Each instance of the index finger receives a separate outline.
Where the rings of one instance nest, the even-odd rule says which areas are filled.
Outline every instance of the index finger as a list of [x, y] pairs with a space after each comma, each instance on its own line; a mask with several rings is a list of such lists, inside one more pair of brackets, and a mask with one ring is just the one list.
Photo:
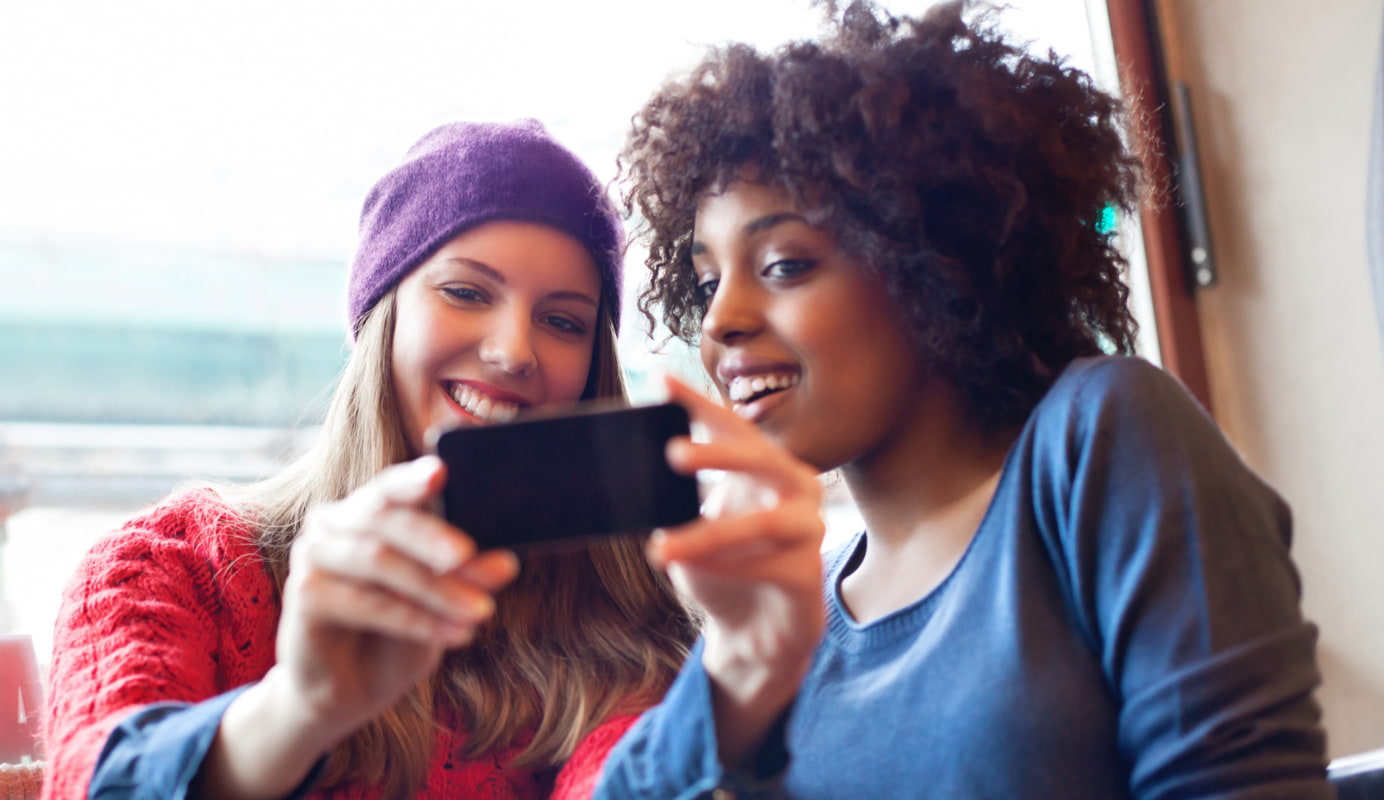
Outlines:
[[378, 518], [374, 531], [378, 537], [396, 550], [427, 565], [434, 573], [441, 574], [458, 569], [473, 559], [478, 551], [473, 540], [462, 530], [429, 511], [414, 509], [395, 509]]
[[787, 492], [802, 492], [805, 488], [815, 493], [819, 490], [816, 478], [817, 472], [768, 439], [755, 441], [694, 443], [683, 438], [670, 441], [666, 451], [669, 464], [678, 472], [689, 474], [705, 470], [740, 473], [758, 479], [780, 494]]
[[747, 435], [758, 431], [753, 424], [735, 414], [732, 410], [712, 400], [672, 375], [664, 375], [664, 384], [669, 396], [669, 400], [683, 406], [688, 412], [693, 422], [706, 426], [708, 432], [714, 438], [720, 436]]
[[372, 482], [387, 503], [412, 506], [417, 506], [432, 499], [441, 491], [446, 479], [446, 467], [444, 462], [435, 455], [424, 455], [412, 461], [389, 466], [380, 472]]

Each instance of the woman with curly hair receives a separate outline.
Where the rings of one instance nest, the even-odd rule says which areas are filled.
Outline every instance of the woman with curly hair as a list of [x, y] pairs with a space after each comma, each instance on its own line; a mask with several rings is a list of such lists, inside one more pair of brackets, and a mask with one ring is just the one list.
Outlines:
[[[1315, 629], [1299, 613], [1300, 582], [1289, 556], [1290, 518], [1286, 504], [1246, 467], [1181, 385], [1137, 357], [1120, 252], [1098, 222], [1105, 208], [1134, 209], [1137, 164], [1121, 142], [1118, 103], [1057, 58], [1031, 56], [955, 2], [915, 20], [895, 20], [865, 5], [851, 6], [830, 39], [793, 43], [768, 56], [738, 44], [715, 50], [688, 77], [666, 84], [637, 115], [622, 161], [627, 204], [646, 221], [652, 282], [643, 309], [698, 346], [729, 410], [675, 389], [712, 433], [706, 443], [677, 442], [669, 457], [680, 470], [719, 469], [731, 474], [698, 522], [656, 535], [649, 553], [706, 612], [705, 634], [662, 704], [643, 716], [608, 760], [598, 796], [628, 798], [724, 796], [1009, 798], [1328, 797], [1316, 688]], [[802, 475], [840, 468], [867, 528], [821, 558], [822, 522], [804, 510], [812, 496]]]

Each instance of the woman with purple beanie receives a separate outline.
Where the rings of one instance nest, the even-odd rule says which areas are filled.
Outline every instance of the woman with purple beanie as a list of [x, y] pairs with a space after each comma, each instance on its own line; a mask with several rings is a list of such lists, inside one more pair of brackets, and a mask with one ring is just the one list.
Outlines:
[[534, 121], [511, 124], [450, 124], [429, 133], [369, 192], [348, 291], [353, 348], [313, 448], [279, 475], [258, 484], [181, 492], [102, 539], [86, 556], [63, 595], [50, 674], [45, 798], [565, 798], [588, 796], [606, 753], [642, 709], [658, 701], [684, 658], [695, 626], [666, 581], [646, 564], [639, 541], [613, 538], [574, 552], [518, 559], [508, 551], [478, 552], [466, 535], [431, 512], [446, 468], [425, 450], [430, 429], [505, 421], [525, 409], [563, 407], [588, 398], [625, 398], [614, 345], [619, 320], [621, 225], [593, 174]]

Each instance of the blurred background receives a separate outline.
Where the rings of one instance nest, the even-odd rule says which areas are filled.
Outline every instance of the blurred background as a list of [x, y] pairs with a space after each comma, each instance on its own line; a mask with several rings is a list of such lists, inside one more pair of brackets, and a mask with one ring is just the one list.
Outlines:
[[[769, 47], [816, 31], [821, 14], [805, 0], [752, 0], [543, 2], [250, 0], [201, 2], [64, 0], [0, 5], [0, 633], [31, 634], [44, 669], [61, 587], [89, 542], [181, 483], [199, 478], [249, 480], [275, 470], [309, 438], [346, 350], [344, 287], [360, 204], [368, 188], [423, 132], [444, 121], [537, 118], [608, 180], [632, 113], [665, 77], [692, 64], [707, 45], [735, 39]], [[1323, 693], [1333, 755], [1384, 745], [1384, 606], [1375, 574], [1384, 554], [1378, 453], [1384, 452], [1384, 375], [1364, 264], [1364, 171], [1381, 20], [1381, 0], [1321, 0], [1309, 13], [1291, 0], [1013, 0], [1003, 22], [1039, 49], [1053, 48], [1113, 91], [1117, 85], [1109, 10], [1128, 5], [1164, 11], [1165, 69], [1192, 84], [1217, 280], [1186, 301], [1206, 403], [1245, 459], [1294, 503], [1306, 612], [1322, 626]], [[1139, 220], [1120, 220], [1145, 357], [1166, 363], [1182, 357], [1153, 311]], [[696, 361], [676, 343], [654, 348], [658, 335], [627, 324], [620, 347], [636, 399], [646, 399], [651, 371], [666, 368], [700, 381]], [[827, 510], [833, 537], [856, 525], [850, 505], [834, 484]], [[642, 253], [630, 253], [626, 298], [636, 295]], [[921, 13], [929, 0], [885, 0], [892, 12]]]
[[[361, 203], [370, 185], [424, 132], [443, 121], [538, 118], [608, 181], [631, 115], [664, 78], [694, 63], [708, 45], [736, 39], [768, 47], [816, 32], [822, 15], [804, 0], [706, 1], [696, 4], [635, 2], [304, 2], [300, 0], [191, 4], [144, 0], [121, 5], [77, 0], [54, 4], [7, 4], [0, 31], [0, 228], [0, 501], [11, 507], [0, 552], [0, 631], [30, 632], [45, 665], [60, 586], [91, 539], [190, 478], [253, 479], [274, 470], [310, 436], [346, 351], [344, 288]], [[1090, 72], [1096, 64], [1085, 0], [1028, 0], [1005, 19], [1043, 47], [1055, 46]], [[666, 368], [701, 382], [701, 371], [686, 349], [630, 325], [620, 345], [635, 399], [647, 399], [651, 371]], [[632, 253], [626, 298], [637, 294], [642, 253]], [[831, 514], [849, 528], [850, 510], [836, 491]], [[930, 2], [890, 3], [895, 12], [919, 12]]]

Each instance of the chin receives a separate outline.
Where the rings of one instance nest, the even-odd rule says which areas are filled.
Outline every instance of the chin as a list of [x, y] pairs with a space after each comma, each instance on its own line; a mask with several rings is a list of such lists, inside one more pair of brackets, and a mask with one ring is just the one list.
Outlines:
[[812, 442], [805, 442], [794, 438], [790, 432], [780, 433], [766, 430], [765, 432], [772, 441], [787, 451], [796, 458], [812, 467], [820, 473], [829, 471], [843, 464], [827, 456], [822, 447], [814, 447]]

